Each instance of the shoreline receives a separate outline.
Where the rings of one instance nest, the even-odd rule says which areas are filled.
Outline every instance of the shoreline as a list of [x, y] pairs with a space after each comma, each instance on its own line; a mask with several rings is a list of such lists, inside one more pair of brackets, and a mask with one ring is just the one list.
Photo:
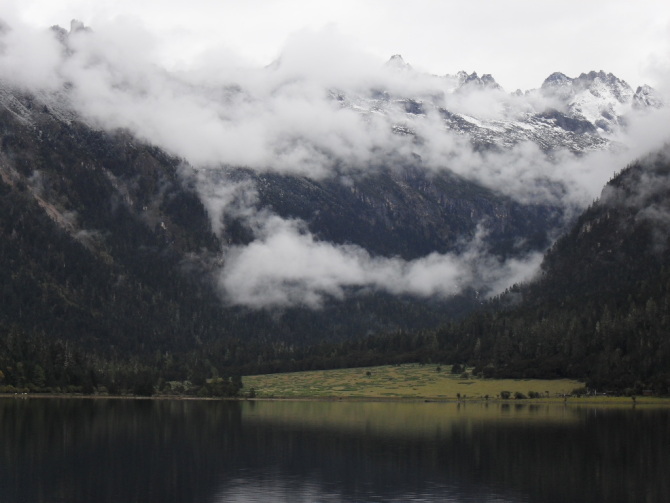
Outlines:
[[460, 398], [428, 397], [418, 396], [414, 397], [404, 396], [393, 397], [327, 396], [318, 397], [310, 396], [301, 397], [297, 396], [283, 397], [202, 397], [182, 395], [156, 395], [148, 396], [126, 395], [93, 395], [58, 393], [0, 393], [0, 399], [42, 399], [125, 400], [184, 401], [220, 401], [243, 402], [270, 402], [274, 401], [287, 402], [291, 401], [310, 402], [355, 402], [428, 403], [479, 404], [492, 403], [496, 404], [533, 405], [573, 405], [634, 406], [659, 406], [670, 407], [670, 397], [660, 397], [648, 396], [635, 398], [622, 396], [581, 397], [508, 399], [492, 398], [487, 399], [479, 398]]

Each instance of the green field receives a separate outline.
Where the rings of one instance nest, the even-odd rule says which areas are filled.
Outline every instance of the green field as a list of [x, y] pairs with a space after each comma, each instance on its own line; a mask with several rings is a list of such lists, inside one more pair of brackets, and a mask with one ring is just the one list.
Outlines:
[[519, 379], [483, 379], [451, 374], [449, 366], [410, 364], [388, 366], [249, 376], [243, 378], [244, 393], [249, 394], [252, 389], [257, 398], [410, 398], [433, 399], [470, 399], [496, 398], [504, 391], [524, 393], [527, 397], [531, 391], [539, 393], [543, 398], [552, 398], [559, 397], [585, 385], [580, 381], [564, 379], [555, 380]]

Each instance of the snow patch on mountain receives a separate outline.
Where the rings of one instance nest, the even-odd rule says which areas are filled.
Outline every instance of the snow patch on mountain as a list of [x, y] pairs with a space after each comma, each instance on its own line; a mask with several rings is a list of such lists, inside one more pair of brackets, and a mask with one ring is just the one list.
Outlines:
[[660, 94], [648, 85], [644, 85], [638, 87], [633, 97], [633, 108], [640, 110], [651, 108], [652, 109], [659, 109], [664, 106], [664, 102]]

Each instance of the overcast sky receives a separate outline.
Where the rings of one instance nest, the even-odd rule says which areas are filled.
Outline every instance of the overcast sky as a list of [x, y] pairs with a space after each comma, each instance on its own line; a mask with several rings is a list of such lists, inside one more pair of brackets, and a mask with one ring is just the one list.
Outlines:
[[158, 62], [169, 67], [186, 66], [197, 56], [218, 52], [238, 56], [241, 65], [261, 66], [272, 62], [297, 32], [334, 30], [350, 41], [352, 45], [382, 61], [397, 53], [416, 68], [440, 75], [461, 70], [491, 73], [506, 90], [537, 88], [551, 72], [560, 71], [571, 77], [592, 70], [612, 72], [635, 87], [644, 83], [663, 88], [670, 60], [670, 3], [665, 0], [541, 0], [339, 0], [244, 0], [3, 0], [0, 15], [10, 14], [38, 28], [58, 24], [67, 28], [71, 19], [76, 18], [95, 29], [102, 29], [118, 23], [130, 24], [155, 36], [152, 49]]

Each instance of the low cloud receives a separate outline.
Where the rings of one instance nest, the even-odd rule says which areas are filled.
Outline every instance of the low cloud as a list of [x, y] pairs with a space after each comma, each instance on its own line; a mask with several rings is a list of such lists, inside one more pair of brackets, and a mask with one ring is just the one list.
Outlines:
[[45, 30], [33, 29], [20, 25], [13, 18], [5, 19], [0, 17], [0, 82], [7, 79], [14, 85], [34, 90], [45, 90], [54, 91], [59, 89], [62, 85], [62, 80], [56, 77], [59, 68], [63, 60], [63, 49], [57, 42], [54, 32]]
[[229, 302], [257, 308], [268, 308], [300, 305], [318, 309], [326, 299], [342, 299], [347, 293], [365, 291], [369, 289], [381, 290], [394, 294], [411, 295], [419, 297], [451, 297], [469, 287], [484, 290], [486, 294], [498, 294], [511, 283], [530, 279], [539, 266], [541, 254], [537, 253], [504, 262], [490, 256], [483, 245], [484, 230], [480, 229], [473, 241], [465, 244], [461, 253], [440, 254], [436, 253], [411, 261], [406, 261], [396, 258], [374, 257], [361, 247], [353, 245], [337, 245], [317, 240], [299, 221], [287, 220], [274, 216], [265, 221], [260, 237], [249, 245], [230, 249], [220, 276], [220, 283]]

